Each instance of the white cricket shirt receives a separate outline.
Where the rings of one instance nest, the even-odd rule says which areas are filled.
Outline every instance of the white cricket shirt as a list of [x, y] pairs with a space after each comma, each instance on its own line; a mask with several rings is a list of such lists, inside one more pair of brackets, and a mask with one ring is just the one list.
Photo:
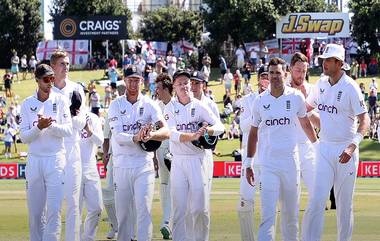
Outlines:
[[255, 100], [253, 106], [253, 121], [252, 126], [257, 127], [259, 131], [258, 134], [258, 146], [260, 146], [260, 150], [258, 153], [258, 159], [261, 166], [279, 170], [299, 169], [299, 163], [297, 155], [297, 134], [296, 136], [298, 117], [306, 117], [306, 109], [305, 100], [301, 92], [286, 86], [282, 95], [277, 98], [271, 95], [269, 89], [260, 94]]
[[147, 124], [154, 124], [159, 121], [164, 121], [163, 116], [158, 105], [150, 98], [140, 94], [136, 103], [132, 104], [128, 101], [125, 95], [118, 97], [111, 102], [108, 113], [108, 119], [112, 134], [111, 139], [112, 150], [114, 159], [113, 159], [115, 167], [133, 168], [143, 166], [148, 163], [152, 162], [153, 152], [149, 152], [143, 151], [139, 144], [133, 142], [133, 135], [137, 134], [142, 127]]
[[[37, 92], [36, 94], [25, 99], [21, 106], [20, 132], [20, 136], [23, 143], [29, 144], [29, 148], [28, 153], [31, 155], [46, 157], [59, 155], [65, 153], [64, 144], [64, 137], [72, 135], [72, 123], [67, 98], [60, 94], [51, 92], [48, 99], [46, 101], [42, 102], [37, 99]], [[50, 127], [41, 130], [37, 127], [39, 114], [47, 117], [51, 117], [54, 121]]]
[[331, 86], [328, 80], [328, 77], [321, 78], [316, 84], [307, 98], [307, 103], [313, 107], [318, 109], [320, 117], [320, 140], [324, 142], [343, 143], [347, 143], [351, 142], [357, 130], [357, 115], [367, 112], [367, 108], [363, 96], [357, 83], [344, 73], [343, 73], [342, 77], [335, 85]]

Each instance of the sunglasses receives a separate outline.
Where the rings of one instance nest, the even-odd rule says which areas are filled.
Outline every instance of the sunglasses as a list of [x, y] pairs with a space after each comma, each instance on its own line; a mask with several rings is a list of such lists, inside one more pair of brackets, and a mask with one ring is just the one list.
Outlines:
[[42, 78], [42, 81], [47, 84], [47, 83], [51, 83], [54, 82], [55, 78], [54, 76], [46, 76]]

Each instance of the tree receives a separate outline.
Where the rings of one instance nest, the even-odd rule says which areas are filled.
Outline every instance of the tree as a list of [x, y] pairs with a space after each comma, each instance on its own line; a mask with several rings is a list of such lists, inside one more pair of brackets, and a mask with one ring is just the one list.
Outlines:
[[159, 8], [153, 11], [145, 13], [141, 21], [141, 25], [140, 32], [145, 40], [150, 40], [163, 41], [176, 42], [183, 39], [191, 41], [192, 43], [196, 43], [200, 41], [201, 36], [202, 32], [203, 24], [200, 14], [198, 12], [186, 10], [181, 10], [177, 8], [173, 7], [166, 7], [164, 8]]
[[291, 0], [204, 0], [205, 6], [202, 10], [202, 14], [204, 18], [206, 29], [211, 32], [211, 38], [220, 43], [227, 40], [229, 35], [231, 36], [235, 45], [248, 41], [254, 41], [272, 38], [276, 31], [276, 22], [280, 17], [292, 12], [316, 12], [331, 11], [335, 9], [326, 4], [323, 0], [299, 0], [295, 1]]
[[35, 55], [35, 52], [37, 44], [43, 37], [40, 31], [42, 20], [39, 9], [40, 5], [40, 0], [0, 0], [0, 51], [2, 54], [2, 58], [0, 58], [0, 67], [5, 68], [10, 68], [10, 58], [11, 60], [13, 50], [17, 51], [19, 56], [25, 54], [28, 56]]
[[357, 40], [359, 45], [363, 47], [368, 43], [368, 47], [371, 51], [371, 53], [379, 53], [380, 51], [379, 40], [380, 42], [380, 26], [379, 22], [380, 16], [380, 2], [377, 0], [349, 0], [349, 8], [354, 14], [351, 19], [352, 33], [353, 37]]

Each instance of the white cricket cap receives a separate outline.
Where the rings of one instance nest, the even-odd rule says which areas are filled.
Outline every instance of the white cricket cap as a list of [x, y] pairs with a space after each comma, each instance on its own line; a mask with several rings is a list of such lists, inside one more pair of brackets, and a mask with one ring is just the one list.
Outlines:
[[327, 44], [325, 49], [322, 55], [321, 55], [318, 57], [324, 59], [331, 58], [335, 58], [343, 62], [345, 61], [345, 50], [342, 45], [334, 44]]

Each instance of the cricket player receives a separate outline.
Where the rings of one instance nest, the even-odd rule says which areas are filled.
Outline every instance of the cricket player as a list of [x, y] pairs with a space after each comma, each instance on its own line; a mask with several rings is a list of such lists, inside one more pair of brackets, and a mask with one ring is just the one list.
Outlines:
[[320, 118], [320, 145], [317, 153], [315, 181], [313, 189], [313, 193], [303, 220], [302, 229], [302, 241], [320, 241], [323, 229], [324, 213], [327, 197], [328, 199], [331, 187], [334, 186], [334, 192], [336, 200], [337, 214], [337, 241], [347, 241], [351, 240], [353, 227], [353, 197], [359, 158], [359, 145], [369, 126], [369, 119], [363, 96], [357, 83], [348, 76], [341, 69], [345, 59], [345, 51], [342, 46], [335, 44], [328, 44], [322, 55], [320, 56], [323, 60], [323, 72], [326, 77], [322, 78], [318, 81], [307, 99], [307, 105], [308, 111], [318, 107]]
[[36, 67], [35, 76], [38, 87], [37, 92], [32, 96], [25, 99], [21, 106], [20, 131], [21, 141], [29, 146], [26, 170], [26, 184], [27, 200], [29, 216], [30, 241], [37, 241], [45, 240], [54, 241], [59, 241], [61, 232], [61, 216], [60, 212], [64, 194], [64, 177], [65, 155], [64, 143], [63, 138], [72, 135], [72, 124], [70, 116], [69, 105], [67, 100], [63, 95], [57, 94], [51, 91], [54, 81], [54, 71], [49, 65], [42, 64]]
[[[306, 187], [310, 197], [312, 193], [312, 187], [315, 175], [315, 154], [314, 149], [312, 144], [308, 138], [305, 134], [302, 128], [298, 122], [296, 122], [297, 126], [297, 139], [299, 155], [300, 165], [300, 171], [301, 177]], [[290, 76], [288, 85], [298, 90], [303, 94], [305, 98], [309, 95], [312, 85], [305, 81], [306, 76], [308, 68], [308, 60], [306, 56], [300, 52], [296, 52], [292, 57], [290, 65]], [[311, 116], [316, 114], [312, 112], [309, 112], [309, 118], [316, 118]]]
[[254, 174], [252, 167], [252, 159], [256, 151], [257, 141], [260, 148], [258, 155], [260, 174], [261, 218], [261, 222], [258, 233], [258, 241], [264, 241], [275, 240], [275, 231], [276, 207], [278, 201], [280, 201], [281, 219], [281, 228], [283, 240], [298, 240], [299, 190], [300, 192], [299, 178], [299, 163], [297, 149], [296, 121], [299, 121], [306, 134], [312, 143], [317, 143], [317, 139], [316, 134], [306, 114], [306, 109], [305, 100], [302, 94], [298, 91], [285, 85], [286, 74], [286, 68], [285, 61], [280, 58], [272, 58], [268, 64], [270, 86], [270, 90], [265, 91], [256, 98], [253, 104], [253, 118], [252, 125], [248, 139], [247, 154], [247, 160], [243, 163], [251, 163], [250, 165], [245, 164], [247, 181], [253, 186]]
[[[240, 230], [242, 241], [254, 241], [254, 231], [253, 214], [255, 201], [255, 197], [256, 185], [251, 186], [247, 181], [245, 174], [245, 166], [243, 162], [240, 180], [240, 197], [237, 209], [239, 217], [240, 225]], [[247, 154], [247, 147], [248, 137], [250, 130], [252, 122], [253, 108], [253, 104], [256, 97], [267, 89], [269, 84], [268, 76], [268, 72], [262, 72], [259, 77], [258, 90], [243, 97], [242, 99], [242, 103], [240, 119], [240, 127], [243, 133], [242, 142], [243, 156], [243, 160], [246, 160]], [[255, 182], [258, 183], [258, 172], [257, 159], [255, 165]], [[254, 168], [250, 165], [253, 163], [247, 163], [247, 166]]]
[[[177, 71], [173, 78], [174, 81], [173, 86], [177, 97], [171, 101], [165, 108], [165, 118], [168, 122], [170, 129], [170, 149], [173, 155], [170, 180], [171, 184], [171, 191], [173, 210], [173, 240], [185, 240], [189, 231], [193, 235], [192, 240], [201, 241], [208, 240], [208, 226], [209, 220], [205, 217], [204, 213], [208, 212], [208, 208], [206, 199], [209, 199], [209, 176], [208, 165], [206, 158], [205, 150], [195, 146], [191, 142], [197, 140], [206, 133], [208, 135], [217, 136], [224, 132], [224, 127], [218, 117], [214, 115], [207, 105], [192, 97], [190, 83], [190, 73], [186, 71]], [[188, 208], [192, 218], [192, 227], [185, 227], [185, 216]], [[198, 127], [199, 122], [203, 124], [201, 128]]]
[[[80, 237], [80, 220], [79, 201], [81, 182], [82, 177], [81, 170], [81, 158], [79, 145], [80, 137], [80, 133], [86, 124], [86, 120], [83, 111], [79, 110], [85, 106], [85, 96], [82, 86], [69, 80], [68, 78], [69, 68], [69, 59], [67, 53], [63, 51], [57, 51], [52, 54], [50, 61], [55, 74], [55, 78], [53, 90], [55, 92], [64, 95], [71, 101], [74, 95], [73, 93], [79, 93], [80, 101], [77, 97], [77, 103], [74, 103], [80, 105], [71, 109], [73, 129], [72, 135], [64, 138], [66, 153], [65, 180], [65, 197], [67, 206], [66, 213], [66, 218], [65, 241], [79, 241]], [[73, 102], [71, 107], [74, 107]]]
[[[141, 95], [140, 90], [143, 78], [137, 74], [137, 70], [134, 65], [125, 77], [126, 89], [126, 94], [117, 98], [111, 102], [109, 109], [108, 116], [112, 134], [111, 139], [111, 143], [113, 152], [116, 213], [118, 224], [118, 240], [124, 241], [129, 240], [132, 234], [130, 227], [134, 222], [130, 214], [133, 205], [135, 205], [137, 216], [137, 240], [142, 241], [150, 241], [152, 238], [152, 225], [151, 210], [154, 191], [155, 173], [153, 165], [153, 153], [144, 151], [139, 144], [140, 141], [147, 142], [150, 140], [163, 141], [169, 137], [169, 131], [158, 105], [151, 98]], [[157, 131], [152, 131], [151, 125], [160, 127]]]
[[[218, 108], [216, 103], [204, 94], [204, 90], [206, 89], [207, 85], [206, 79], [202, 71], [194, 71], [191, 75], [190, 82], [191, 80], [191, 90], [193, 94], [194, 98], [199, 100], [208, 106], [215, 116], [219, 117], [220, 116]], [[213, 149], [205, 149], [205, 154], [206, 156], [205, 161], [207, 162], [208, 174], [208, 179], [209, 193], [211, 193], [212, 186], [213, 172], [214, 166], [213, 153]], [[210, 225], [210, 202], [209, 204], [210, 199], [209, 198], [205, 200], [209, 202], [206, 204], [207, 208], [204, 214], [205, 218], [208, 219], [207, 234], [207, 241], [209, 233]], [[192, 225], [190, 212], [186, 215], [189, 217], [186, 221], [188, 223], [187, 226]]]
[[88, 111], [86, 113], [86, 124], [84, 128], [81, 132], [81, 138], [80, 143], [82, 167], [82, 178], [80, 194], [80, 213], [82, 213], [84, 201], [87, 208], [87, 215], [85, 221], [81, 240], [86, 241], [95, 241], [96, 232], [102, 210], [102, 198], [100, 177], [97, 168], [97, 164], [96, 155], [98, 147], [102, 145], [104, 140], [101, 123], [99, 117]]
[[[164, 140], [160, 146], [155, 153], [155, 157], [157, 158], [159, 168], [160, 188], [160, 199], [163, 215], [161, 220], [160, 231], [162, 235], [165, 240], [171, 238], [171, 207], [170, 184], [170, 171], [169, 167], [171, 167], [171, 155], [169, 147], [169, 140]], [[158, 103], [163, 113], [166, 105], [170, 102], [172, 97], [173, 91], [172, 78], [167, 73], [161, 73], [156, 79], [156, 95], [159, 101]]]

